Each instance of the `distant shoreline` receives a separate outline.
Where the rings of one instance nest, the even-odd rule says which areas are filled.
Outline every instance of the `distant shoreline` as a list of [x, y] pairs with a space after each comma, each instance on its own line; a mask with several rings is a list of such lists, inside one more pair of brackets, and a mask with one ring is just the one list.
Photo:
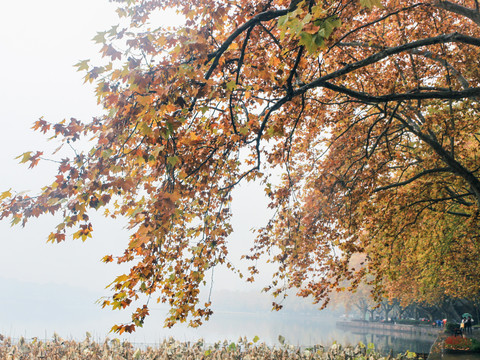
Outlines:
[[393, 332], [410, 333], [422, 335], [433, 336], [437, 336], [441, 329], [441, 328], [427, 326], [409, 325], [403, 324], [381, 323], [377, 322], [357, 321], [349, 321], [339, 320], [335, 322], [337, 327], [345, 328], [349, 328], [357, 330], [364, 330], [370, 332], [374, 331], [377, 332]]

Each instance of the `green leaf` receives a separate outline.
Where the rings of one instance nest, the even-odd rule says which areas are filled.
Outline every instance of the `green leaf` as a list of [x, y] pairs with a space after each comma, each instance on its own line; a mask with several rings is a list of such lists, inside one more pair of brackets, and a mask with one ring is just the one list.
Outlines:
[[233, 80], [227, 83], [227, 89], [230, 91], [232, 91], [236, 89], [236, 82], [237, 81]]
[[120, 25], [114, 25], [116, 26], [112, 26], [110, 30], [109, 29], [108, 33], [110, 36], [115, 36], [117, 34], [117, 30], [119, 26]]
[[179, 157], [177, 156], [173, 156], [171, 157], [167, 157], [167, 159], [168, 163], [172, 166], [175, 166], [179, 160]]
[[80, 61], [76, 64], [75, 63], [74, 67], [77, 67], [77, 71], [88, 70], [89, 68], [88, 62], [91, 60], [87, 59], [86, 60]]
[[289, 18], [288, 13], [287, 14], [278, 18], [278, 25], [281, 27], [285, 26]]
[[257, 335], [253, 338], [253, 342], [255, 343], [259, 341], [260, 339]]
[[304, 45], [309, 53], [314, 53], [317, 49], [318, 47], [315, 41], [315, 39], [314, 35], [312, 35], [306, 32], [301, 32], [300, 35], [300, 39], [299, 44]]
[[308, 24], [311, 20], [312, 19], [312, 15], [313, 14], [309, 13], [303, 18], [302, 22], [304, 25]]
[[151, 128], [147, 123], [143, 122], [140, 126], [140, 131], [141, 129], [142, 134], [146, 135], [150, 135], [152, 133], [152, 129]]
[[333, 31], [335, 27], [333, 23], [334, 22], [329, 19], [327, 19], [324, 21], [324, 25], [325, 33], [324, 37], [328, 38]]
[[239, 129], [239, 133], [244, 136], [248, 134], [249, 131], [248, 126], [243, 126], [245, 127], [242, 127]]
[[106, 31], [102, 32], [97, 32], [97, 35], [91, 39], [97, 43], [105, 43], [106, 41], [105, 37], [106, 33]]
[[407, 359], [413, 359], [417, 358], [417, 354], [414, 352], [408, 351], [407, 349], [406, 355]]
[[363, 6], [368, 8], [371, 9], [375, 6], [381, 8], [383, 8], [383, 5], [382, 5], [380, 0], [360, 0], [360, 4]]
[[328, 19], [331, 19], [329, 20], [332, 24], [335, 27], [339, 27], [343, 24], [342, 23], [341, 19], [338, 16], [334, 16]]
[[297, 35], [302, 31], [304, 25], [299, 19], [295, 18], [291, 20], [289, 28], [290, 28], [292, 34]]
[[324, 43], [324, 36], [323, 38], [320, 34], [316, 34], [314, 37], [315, 44], [319, 47], [322, 47]]
[[172, 134], [173, 134], [174, 130], [173, 129], [173, 124], [169, 122], [166, 123], [167, 127], [167, 136], [168, 136]]
[[285, 339], [281, 334], [280, 336], [279, 334], [278, 339], [281, 345], [284, 345], [285, 343]]
[[108, 159], [111, 155], [113, 152], [113, 150], [111, 149], [107, 149], [103, 151], [102, 151], [101, 155], [103, 159]]

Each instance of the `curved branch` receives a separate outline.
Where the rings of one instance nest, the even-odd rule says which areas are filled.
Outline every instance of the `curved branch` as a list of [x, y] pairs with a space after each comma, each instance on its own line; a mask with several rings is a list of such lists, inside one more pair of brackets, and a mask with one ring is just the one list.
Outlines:
[[[435, 56], [428, 50], [425, 51], [417, 49], [412, 49], [414, 50], [410, 50], [410, 53], [430, 59], [439, 63], [452, 72], [462, 86], [462, 87], [467, 88], [469, 87], [469, 83], [458, 70], [451, 65], [448, 61], [439, 57]], [[385, 47], [378, 45], [371, 44], [362, 42], [345, 42], [343, 43], [338, 43], [337, 46], [344, 47], [350, 46], [351, 47], [359, 47], [370, 48], [385, 49]]]
[[480, 96], [480, 88], [469, 88], [465, 90], [457, 91], [451, 91], [447, 90], [443, 91], [414, 92], [395, 94], [396, 93], [385, 95], [377, 96], [349, 89], [343, 86], [336, 85], [328, 82], [325, 82], [322, 86], [333, 91], [347, 95], [357, 99], [363, 102], [372, 103], [382, 103], [398, 101], [433, 99], [446, 99], [453, 100], [467, 98], [472, 98]]
[[213, 57], [213, 62], [210, 67], [205, 76], [205, 79], [209, 79], [219, 62], [219, 59], [228, 48], [235, 39], [243, 32], [259, 23], [264, 21], [268, 21], [286, 14], [291, 11], [288, 9], [284, 9], [280, 10], [274, 10], [263, 12], [255, 16], [236, 29], [222, 44], [220, 48], [213, 53], [208, 56], [207, 64]]
[[448, 167], [444, 167], [444, 168], [431, 169], [425, 170], [409, 179], [405, 180], [405, 181], [392, 184], [377, 188], [373, 190], [374, 193], [406, 185], [428, 174], [444, 172], [452, 172], [452, 169]]
[[327, 53], [333, 48], [339, 44], [343, 40], [354, 33], [362, 29], [375, 24], [401, 12], [410, 10], [416, 7], [423, 5], [426, 5], [423, 3], [418, 3], [413, 5], [402, 8], [388, 14], [373, 21], [360, 26], [350, 31], [344, 35], [332, 45], [328, 49]]
[[457, 14], [468, 18], [480, 26], [480, 12], [463, 6], [458, 4], [453, 3], [449, 1], [439, 1], [437, 0], [434, 5], [435, 7], [443, 9]]
[[480, 39], [455, 32], [450, 34], [444, 34], [437, 36], [423, 39], [383, 50], [364, 59], [347, 65], [340, 69], [319, 78], [303, 86], [293, 93], [294, 95], [298, 95], [310, 89], [323, 86], [328, 81], [350, 73], [356, 70], [378, 62], [390, 56], [421, 47], [426, 46], [444, 43], [458, 42], [480, 47]]
[[433, 134], [428, 135], [420, 131], [409, 121], [397, 115], [395, 117], [401, 122], [414, 134], [425, 143], [429, 145], [434, 152], [439, 155], [442, 160], [451, 170], [451, 172], [458, 175], [462, 178], [469, 184], [470, 188], [476, 199], [478, 204], [480, 204], [480, 180], [476, 176], [457, 160], [455, 158], [450, 152], [444, 149], [432, 135]]

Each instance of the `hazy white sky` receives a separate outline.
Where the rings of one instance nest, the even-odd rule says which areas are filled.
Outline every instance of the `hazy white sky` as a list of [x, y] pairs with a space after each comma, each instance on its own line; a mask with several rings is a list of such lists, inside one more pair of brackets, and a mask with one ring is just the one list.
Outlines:
[[[30, 129], [34, 121], [42, 116], [51, 121], [59, 121], [66, 117], [89, 119], [100, 111], [93, 96], [91, 86], [82, 86], [81, 74], [76, 72], [72, 65], [98, 51], [90, 40], [95, 34], [95, 29], [102, 29], [116, 20], [112, 7], [107, 1], [91, 0], [85, 1], [59, 0], [29, 1], [10, 1], [2, 6], [3, 10], [0, 15], [0, 82], [0, 121], [2, 131], [0, 135], [0, 154], [1, 168], [0, 189], [34, 190], [49, 182], [56, 168], [47, 163], [30, 172], [13, 158], [26, 151], [51, 148], [55, 145], [46, 143], [44, 137]], [[2, 250], [0, 257], [1, 276], [37, 282], [80, 282], [81, 274], [71, 274], [65, 266], [82, 267], [83, 261], [76, 261], [71, 257], [93, 257], [93, 251], [80, 244], [69, 245], [73, 252], [67, 251], [64, 245], [52, 246], [45, 244], [48, 225], [54, 225], [53, 219], [44, 218], [30, 224], [26, 229], [16, 228], [10, 229], [9, 224], [5, 222], [0, 223]], [[94, 288], [99, 280], [94, 279], [92, 283], [81, 281], [82, 286]]]
[[[97, 31], [107, 30], [118, 22], [113, 5], [106, 0], [25, 0], [4, 2], [0, 15], [0, 161], [1, 167], [0, 192], [13, 188], [19, 191], [36, 189], [52, 181], [56, 166], [44, 163], [31, 171], [13, 159], [25, 151], [55, 148], [54, 144], [47, 143], [44, 136], [30, 129], [34, 121], [41, 116], [53, 122], [72, 117], [86, 121], [102, 111], [96, 104], [92, 85], [83, 85], [82, 75], [72, 66], [80, 60], [95, 58], [99, 48], [91, 40]], [[106, 292], [103, 287], [122, 271], [117, 265], [105, 265], [98, 260], [106, 254], [120, 253], [129, 239], [121, 221], [97, 220], [93, 238], [84, 243], [78, 240], [55, 245], [45, 243], [48, 235], [56, 220], [49, 217], [30, 222], [24, 229], [17, 226], [11, 228], [7, 221], [0, 222], [0, 289], [3, 302], [0, 302], [0, 332], [9, 335], [27, 334], [34, 337], [42, 329], [51, 334], [53, 329], [77, 336], [87, 330], [95, 330], [100, 337], [105, 336], [113, 320], [128, 317], [128, 313], [115, 318], [109, 310], [100, 310], [92, 304]], [[240, 248], [249, 234], [249, 230], [265, 217], [263, 210], [264, 201], [255, 187], [250, 188], [235, 201], [234, 240]], [[231, 276], [216, 270], [215, 289], [236, 288], [244, 285]], [[159, 314], [154, 315], [155, 335], [164, 334], [158, 324], [163, 321]], [[78, 324], [78, 315], [87, 313], [82, 322]], [[11, 315], [29, 313], [29, 318]], [[145, 332], [134, 335], [145, 340]]]

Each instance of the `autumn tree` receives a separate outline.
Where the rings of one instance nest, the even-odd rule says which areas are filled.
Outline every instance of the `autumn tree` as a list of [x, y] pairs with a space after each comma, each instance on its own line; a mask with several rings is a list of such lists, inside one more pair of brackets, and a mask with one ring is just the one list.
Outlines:
[[[49, 236], [49, 241], [60, 242], [71, 232], [74, 238], [87, 239], [93, 230], [88, 211], [102, 209], [106, 216], [128, 216], [131, 230], [130, 244], [121, 255], [106, 255], [103, 261], [131, 262], [131, 272], [119, 276], [111, 286], [114, 294], [102, 305], [124, 309], [145, 294], [147, 302], [132, 312], [132, 323], [114, 327], [118, 332], [131, 331], [143, 324], [151, 295], [172, 307], [166, 326], [190, 317], [191, 325], [198, 325], [212, 313], [208, 304], [199, 303], [199, 292], [207, 271], [221, 263], [231, 267], [227, 259], [233, 189], [242, 181], [261, 182], [276, 214], [257, 234], [255, 245], [245, 259], [255, 260], [265, 257], [279, 265], [270, 288], [276, 295], [288, 288], [298, 288], [299, 295], [313, 295], [318, 302], [327, 303], [330, 290], [347, 280], [355, 287], [369, 274], [377, 296], [383, 296], [404, 280], [421, 300], [431, 300], [439, 293], [460, 297], [480, 293], [478, 225], [480, 196], [479, 163], [479, 45], [480, 14], [478, 1], [402, 0], [240, 0], [222, 1], [200, 0], [116, 0], [122, 24], [94, 36], [105, 59], [104, 64], [77, 63], [87, 82], [96, 82], [96, 93], [107, 114], [86, 123], [75, 120], [55, 124], [39, 119], [33, 127], [73, 146], [82, 138], [91, 139], [91, 149], [60, 160], [57, 176], [39, 194], [27, 195], [6, 191], [1, 196], [0, 218], [10, 217], [15, 225], [47, 213], [61, 214], [62, 221]], [[186, 21], [177, 29], [164, 28], [158, 20], [160, 12], [173, 7]], [[41, 152], [29, 152], [22, 155], [21, 161], [34, 167], [43, 156]], [[368, 255], [361, 267], [349, 267], [350, 255], [361, 252]], [[250, 282], [258, 270], [252, 261]]]
[[[368, 320], [372, 321], [375, 310], [377, 310], [377, 304], [374, 300], [372, 294], [373, 288], [363, 282], [352, 291], [349, 291], [345, 288], [341, 288], [331, 295], [331, 305], [336, 309], [343, 307], [347, 313], [358, 312], [361, 320]], [[367, 319], [367, 313], [369, 313], [369, 317]]]

